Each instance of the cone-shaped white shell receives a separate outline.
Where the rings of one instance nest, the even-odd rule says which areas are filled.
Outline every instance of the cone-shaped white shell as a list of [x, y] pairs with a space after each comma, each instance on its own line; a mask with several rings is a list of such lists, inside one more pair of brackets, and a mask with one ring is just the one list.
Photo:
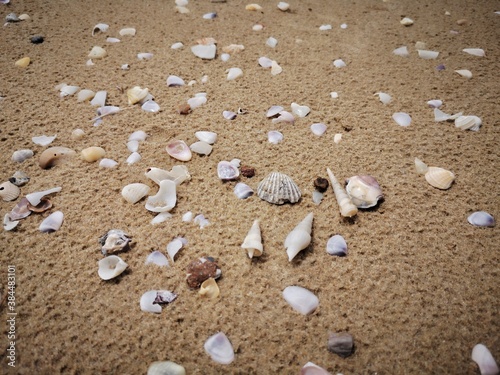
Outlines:
[[208, 338], [204, 344], [204, 348], [206, 352], [210, 355], [211, 359], [216, 362], [222, 364], [230, 364], [234, 359], [234, 351], [232, 346], [229, 340], [226, 335], [222, 332], [218, 332], [218, 333]]
[[39, 227], [40, 232], [49, 233], [59, 230], [63, 222], [64, 216], [62, 212], [60, 211], [56, 211], [43, 220]]
[[475, 226], [486, 227], [494, 227], [495, 225], [495, 221], [494, 217], [490, 214], [484, 211], [477, 211], [468, 216], [468, 222], [473, 225]]
[[128, 264], [124, 262], [121, 258], [115, 255], [111, 255], [101, 259], [98, 263], [98, 273], [100, 277], [104, 280], [109, 280], [121, 274], [128, 266]]
[[332, 172], [328, 167], [327, 172], [329, 176], [334, 193], [340, 209], [341, 215], [344, 217], [351, 217], [356, 215], [358, 210], [342, 187], [338, 182], [336, 178]]
[[186, 372], [183, 366], [170, 361], [157, 361], [159, 362], [154, 362], [149, 366], [148, 370], [147, 375], [186, 375]]
[[289, 303], [291, 307], [303, 315], [307, 315], [313, 312], [318, 307], [319, 303], [319, 299], [310, 291], [302, 287], [296, 286], [289, 286], [283, 290], [283, 296], [285, 300]]
[[169, 211], [175, 206], [176, 202], [176, 185], [174, 181], [168, 180], [162, 180], [159, 184], [160, 187], [158, 193], [154, 196], [150, 196], [147, 201], [145, 206], [147, 210], [154, 212], [164, 212]]
[[263, 247], [260, 228], [259, 225], [259, 220], [255, 220], [252, 226], [244, 240], [244, 241], [241, 247], [247, 251], [249, 258], [253, 258], [254, 256], [258, 257], [262, 255], [263, 251]]
[[481, 375], [499, 375], [500, 371], [499, 367], [491, 353], [485, 345], [481, 344], [476, 344], [473, 349], [471, 356], [472, 360], [478, 364]]
[[150, 188], [148, 185], [140, 183], [134, 183], [127, 185], [123, 188], [121, 193], [124, 199], [130, 203], [135, 204], [143, 198], [149, 193]]
[[313, 218], [313, 213], [310, 213], [289, 233], [285, 240], [284, 245], [285, 246], [289, 261], [292, 261], [295, 256], [302, 250], [306, 248], [311, 242], [311, 234]]
[[207, 45], [203, 45], [199, 44], [201, 45], [196, 45], [191, 47], [191, 50], [194, 55], [202, 59], [214, 59], [216, 54], [216, 45], [214, 44]]

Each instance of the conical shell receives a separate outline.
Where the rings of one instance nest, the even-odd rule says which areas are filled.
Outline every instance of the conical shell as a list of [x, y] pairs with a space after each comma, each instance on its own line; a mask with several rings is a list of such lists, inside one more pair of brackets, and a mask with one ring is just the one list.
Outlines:
[[277, 172], [272, 172], [260, 182], [257, 188], [257, 193], [260, 198], [270, 203], [280, 205], [286, 202], [295, 203], [299, 201], [301, 197], [301, 193], [300, 190], [293, 180], [287, 175]]
[[140, 183], [134, 183], [127, 185], [123, 188], [121, 193], [124, 199], [130, 203], [135, 204], [143, 198], [149, 193], [150, 188], [148, 185]]
[[60, 147], [51, 147], [47, 149], [40, 155], [39, 162], [39, 166], [43, 169], [47, 169], [60, 164], [69, 158], [75, 155], [77, 153], [71, 149], [64, 147], [58, 146]]
[[417, 158], [416, 157], [414, 161], [415, 165], [416, 171], [418, 174], [425, 174], [428, 170], [428, 166], [421, 160]]
[[44, 233], [50, 233], [59, 230], [63, 222], [64, 214], [60, 211], [55, 211], [50, 215], [46, 218], [44, 219], [40, 225], [39, 230]]
[[230, 364], [234, 359], [234, 351], [232, 346], [229, 340], [226, 335], [222, 332], [218, 332], [218, 333], [208, 338], [204, 344], [204, 348], [206, 352], [210, 355], [211, 359], [216, 362], [222, 364]]
[[203, 297], [211, 299], [214, 299], [220, 296], [220, 290], [214, 278], [209, 278], [203, 282], [200, 287], [199, 294]]
[[241, 247], [247, 251], [249, 258], [253, 258], [254, 256], [258, 257], [262, 255], [263, 251], [263, 247], [260, 228], [259, 225], [259, 220], [255, 220], [252, 226], [244, 240], [244, 241]]
[[350, 198], [353, 204], [360, 208], [368, 208], [377, 205], [379, 200], [383, 198], [382, 190], [377, 181], [374, 177], [367, 175], [362, 175], [360, 176], [354, 176], [348, 179], [348, 183], [346, 187], [346, 191]]
[[154, 362], [149, 366], [148, 370], [147, 375], [186, 375], [186, 371], [185, 371], [184, 367], [176, 363], [169, 361], [157, 361], [159, 362]]
[[163, 180], [159, 183], [160, 188], [157, 194], [149, 197], [146, 203], [146, 209], [153, 212], [164, 212], [169, 211], [175, 206], [176, 202], [176, 185], [174, 181], [168, 180]]
[[284, 245], [285, 246], [289, 261], [292, 261], [295, 256], [302, 250], [306, 248], [310, 244], [311, 240], [311, 236], [313, 217], [313, 213], [310, 213], [289, 233], [285, 240]]
[[331, 170], [327, 167], [327, 172], [329, 176], [333, 190], [339, 206], [342, 217], [351, 217], [356, 215], [358, 210], [342, 187], [338, 182]]
[[11, 201], [17, 199], [21, 192], [19, 187], [9, 181], [7, 181], [1, 184], [0, 185], [0, 197], [5, 201]]
[[444, 190], [450, 188], [455, 178], [455, 176], [452, 172], [442, 168], [436, 167], [429, 167], [427, 173], [426, 171], [425, 177], [428, 183], [434, 187]]
[[136, 86], [128, 90], [127, 91], [128, 103], [129, 105], [133, 105], [145, 99], [148, 94], [149, 93], [147, 88], [142, 89], [141, 87], [137, 86]]
[[104, 280], [109, 280], [123, 273], [128, 266], [129, 265], [119, 257], [115, 255], [110, 255], [98, 261], [98, 273], [100, 277]]

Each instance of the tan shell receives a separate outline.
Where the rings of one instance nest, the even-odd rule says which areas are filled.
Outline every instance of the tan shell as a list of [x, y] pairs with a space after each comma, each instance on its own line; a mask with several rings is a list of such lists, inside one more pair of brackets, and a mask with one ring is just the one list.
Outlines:
[[213, 299], [217, 298], [220, 294], [220, 292], [219, 288], [215, 279], [211, 277], [206, 280], [202, 283], [200, 288], [199, 293], [202, 297], [207, 297], [205, 298]]
[[17, 66], [23, 68], [27, 67], [30, 63], [30, 61], [31, 61], [29, 57], [25, 57], [21, 59], [16, 61], [15, 64]]
[[104, 157], [105, 155], [105, 151], [103, 148], [95, 146], [94, 146], [83, 149], [81, 152], [83, 159], [88, 162], [94, 162]]
[[39, 166], [43, 169], [47, 169], [60, 164], [65, 160], [70, 157], [75, 155], [77, 153], [71, 149], [66, 147], [62, 147], [58, 146], [59, 147], [51, 147], [45, 150], [40, 156], [39, 162]]
[[287, 175], [277, 172], [272, 172], [260, 182], [257, 188], [257, 195], [262, 199], [270, 203], [280, 205], [286, 202], [295, 203], [299, 201], [301, 197], [301, 194], [300, 190], [293, 180]]
[[426, 171], [425, 177], [428, 183], [434, 187], [444, 190], [450, 188], [455, 178], [455, 176], [452, 172], [442, 168], [438, 167], [429, 167], [427, 173]]
[[128, 90], [127, 91], [128, 103], [129, 105], [133, 105], [141, 101], [146, 98], [149, 93], [148, 89], [146, 88], [142, 89], [141, 87], [137, 86], [136, 86]]
[[18, 186], [15, 185], [9, 181], [8, 181], [1, 184], [0, 185], [0, 197], [5, 201], [11, 201], [17, 199], [20, 194], [20, 190]]

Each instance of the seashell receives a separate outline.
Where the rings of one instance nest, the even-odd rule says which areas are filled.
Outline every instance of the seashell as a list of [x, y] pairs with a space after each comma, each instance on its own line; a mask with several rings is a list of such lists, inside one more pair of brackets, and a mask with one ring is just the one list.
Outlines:
[[341, 59], [337, 59], [333, 61], [333, 65], [337, 68], [342, 68], [346, 66], [346, 63]]
[[97, 91], [94, 96], [94, 97], [90, 102], [91, 105], [93, 106], [104, 107], [105, 105], [107, 94], [107, 92], [105, 91]]
[[269, 131], [268, 134], [268, 141], [273, 144], [277, 144], [283, 141], [284, 137], [282, 133], [278, 131]]
[[66, 147], [57, 146], [55, 147], [51, 147], [42, 152], [39, 159], [39, 166], [43, 169], [48, 169], [52, 167], [60, 164], [68, 160], [68, 159], [77, 153], [71, 149]]
[[128, 202], [132, 204], [136, 203], [146, 196], [149, 192], [150, 188], [148, 185], [141, 183], [134, 183], [126, 185], [121, 192], [123, 198]]
[[210, 299], [214, 299], [220, 296], [220, 290], [214, 278], [209, 278], [203, 282], [200, 287], [200, 289], [198, 293], [203, 297], [209, 298]]
[[449, 120], [451, 117], [451, 115], [445, 113], [439, 109], [438, 108], [434, 108], [434, 118], [435, 122], [440, 122]]
[[129, 265], [119, 257], [115, 255], [111, 255], [98, 261], [98, 275], [104, 280], [109, 280], [116, 277], [125, 271], [128, 266]]
[[302, 368], [300, 374], [301, 375], [331, 375], [331, 373], [327, 371], [323, 368], [311, 362], [307, 362]]
[[187, 103], [189, 107], [189, 110], [194, 110], [194, 109], [199, 107], [207, 102], [207, 98], [202, 96], [195, 96], [195, 97], [188, 99]]
[[9, 214], [5, 214], [4, 216], [3, 223], [3, 227], [5, 231], [10, 231], [17, 227], [17, 226], [19, 223], [20, 222], [16, 220], [12, 220]]
[[409, 126], [411, 123], [411, 118], [407, 113], [401, 112], [397, 112], [392, 115], [392, 116], [395, 122], [399, 125], [405, 127]]
[[11, 201], [17, 199], [21, 192], [20, 188], [11, 182], [7, 181], [0, 184], [0, 197], [5, 201]]
[[111, 229], [106, 233], [102, 236], [98, 240], [102, 247], [101, 249], [102, 253], [106, 256], [107, 252], [116, 251], [122, 251], [127, 249], [129, 245], [132, 240], [124, 231], [117, 229]]
[[180, 49], [184, 47], [184, 44], [181, 42], [177, 42], [171, 45], [171, 49]]
[[29, 20], [30, 18], [31, 17], [27, 14], [20, 14], [18, 18], [23, 21], [25, 20]]
[[77, 97], [77, 102], [89, 101], [94, 98], [95, 94], [95, 92], [91, 90], [87, 89], [82, 89], [84, 90], [79, 91]]
[[182, 248], [188, 242], [183, 238], [179, 237], [174, 239], [170, 242], [167, 245], [166, 249], [168, 254], [172, 260], [172, 262], [174, 262], [174, 258], [175, 256]]
[[227, 70], [226, 69], [227, 75], [227, 80], [233, 80], [242, 76], [243, 75], [243, 71], [239, 68], [236, 68], [234, 67]]
[[295, 310], [304, 315], [308, 315], [315, 311], [319, 304], [319, 299], [312, 292], [305, 288], [298, 286], [287, 286], [283, 291], [283, 296], [287, 303]]
[[277, 172], [272, 172], [260, 182], [257, 188], [257, 195], [262, 199], [270, 203], [280, 205], [286, 202], [295, 203], [299, 201], [301, 197], [301, 194], [300, 190], [293, 180], [287, 175]]
[[285, 111], [281, 111], [280, 113], [279, 111], [279, 117], [273, 119], [272, 122], [273, 123], [287, 122], [293, 124], [295, 120], [294, 116], [289, 112]]
[[227, 161], [222, 161], [218, 163], [217, 171], [219, 179], [224, 180], [233, 180], [238, 178], [239, 176], [239, 172], [238, 167], [237, 167], [233, 164]]
[[317, 190], [314, 190], [312, 194], [312, 199], [315, 204], [318, 205], [320, 204], [323, 198], [324, 195], [325, 194]]
[[414, 22], [411, 18], [405, 17], [399, 22], [403, 25], [406, 26], [411, 26]]
[[384, 104], [386, 105], [390, 103], [392, 101], [392, 97], [389, 94], [381, 92], [379, 92], [373, 95], [379, 95], [379, 100]]
[[131, 141], [128, 141], [127, 144], [127, 149], [131, 152], [137, 152], [139, 147], [139, 141], [135, 140]]
[[31, 193], [27, 195], [26, 194], [26, 198], [32, 206], [37, 206], [45, 196], [54, 193], [59, 192], [63, 189], [60, 187], [56, 187], [50, 189], [38, 192]]
[[207, 226], [211, 224], [210, 223], [202, 214], [198, 214], [200, 215], [195, 216], [193, 220], [194, 223], [199, 225], [200, 229], [202, 229]]
[[278, 43], [277, 39], [273, 37], [269, 37], [266, 42], [266, 45], [272, 48], [275, 48], [276, 47]]
[[452, 172], [442, 168], [436, 167], [429, 167], [427, 172], [425, 174], [426, 181], [431, 185], [439, 189], [445, 190], [450, 188], [455, 178], [455, 176]]
[[485, 56], [485, 52], [483, 49], [477, 48], [465, 48], [467, 49], [463, 49], [462, 51], [469, 54], [480, 57], [484, 57]]
[[220, 57], [223, 62], [227, 62], [230, 58], [231, 57], [230, 54], [226, 53], [222, 53]]
[[223, 111], [223, 117], [228, 120], [234, 120], [237, 116], [237, 114], [231, 111]]
[[9, 177], [9, 181], [15, 185], [19, 187], [24, 185], [28, 183], [30, 179], [28, 175], [24, 172], [20, 171], [16, 171], [10, 179]]
[[[11, 221], [16, 221], [20, 220], [29, 216], [32, 212], [29, 208], [29, 202], [24, 196], [16, 205], [11, 211], [8, 215]], [[5, 223], [5, 217], [4, 219], [4, 225]]]
[[209, 354], [212, 360], [218, 363], [223, 364], [230, 364], [234, 359], [234, 350], [229, 340], [223, 332], [219, 332], [214, 335], [210, 337], [205, 341], [204, 346], [205, 351]]
[[25, 68], [30, 64], [31, 60], [29, 57], [25, 57], [20, 59], [15, 62], [15, 66], [23, 68]]
[[213, 132], [207, 131], [196, 131], [195, 134], [196, 138], [200, 140], [209, 144], [213, 144], [215, 143], [217, 138], [217, 134]]
[[476, 362], [479, 368], [481, 375], [498, 375], [500, 372], [498, 365], [495, 360], [488, 348], [482, 344], [478, 344], [474, 346], [472, 351], [471, 358], [474, 362]]
[[348, 179], [347, 182], [346, 191], [350, 198], [353, 204], [360, 208], [368, 208], [378, 205], [379, 200], [383, 198], [382, 190], [377, 181], [374, 177], [367, 175], [362, 175], [358, 176], [354, 176]]
[[319, 136], [323, 135], [326, 131], [327, 130], [327, 126], [325, 124], [321, 123], [315, 123], [310, 126], [311, 130], [314, 135]]
[[246, 184], [240, 182], [235, 185], [234, 190], [234, 194], [240, 199], [246, 199], [251, 196], [252, 196], [254, 192], [252, 188]]
[[182, 165], [173, 166], [171, 171], [168, 171], [161, 169], [153, 167], [149, 167], [146, 171], [145, 175], [152, 180], [158, 184], [160, 184], [161, 181], [166, 179], [174, 181], [176, 185], [180, 185], [183, 182], [190, 179], [190, 175], [186, 166]]
[[251, 4], [246, 5], [245, 9], [251, 11], [258, 11], [262, 10], [262, 6], [261, 6], [258, 4], [253, 3]]
[[187, 161], [191, 160], [192, 156], [191, 150], [190, 149], [184, 141], [180, 140], [172, 140], [174, 141], [170, 141], [166, 148], [167, 153], [173, 158], [182, 161]]
[[246, 250], [249, 257], [251, 260], [254, 256], [259, 258], [263, 252], [263, 247], [260, 228], [259, 225], [259, 220], [255, 220], [243, 242], [241, 247]]
[[263, 30], [264, 26], [260, 24], [256, 24], [252, 26], [252, 30], [255, 31], [259, 31]]
[[160, 267], [166, 266], [166, 267], [170, 266], [167, 258], [164, 254], [159, 251], [155, 250], [147, 256], [145, 263], [146, 265], [150, 264], [154, 264]]
[[423, 58], [424, 59], [435, 59], [438, 57], [439, 53], [440, 52], [425, 50], [420, 50], [419, 48], [418, 53], [419, 57]]
[[39, 230], [44, 233], [51, 233], [56, 231], [59, 230], [63, 222], [64, 216], [62, 212], [60, 211], [55, 211], [42, 221], [39, 227]]
[[258, 60], [259, 65], [264, 68], [271, 68], [273, 60], [267, 57], [260, 57]]
[[455, 126], [461, 130], [465, 130], [478, 131], [482, 123], [482, 121], [479, 117], [472, 115], [468, 115], [470, 116], [459, 116], [459, 117], [455, 119]]
[[281, 67], [277, 62], [273, 60], [271, 64], [271, 74], [273, 75], [277, 75], [281, 73], [282, 73], [283, 69]]
[[436, 100], [430, 100], [426, 103], [432, 108], [438, 108], [442, 106], [443, 102], [440, 100], [434, 99]]
[[112, 37], [108, 37], [106, 40], [107, 43], [119, 43], [120, 41], [120, 39]]
[[99, 167], [106, 168], [113, 168], [119, 163], [114, 160], [108, 158], [104, 158], [100, 160]]
[[273, 117], [279, 114], [283, 111], [283, 107], [279, 106], [271, 106], [267, 112], [266, 115], [267, 118]]
[[240, 52], [244, 50], [245, 49], [244, 45], [234, 44], [230, 44], [230, 45], [223, 47], [222, 50], [225, 53], [231, 54]]
[[[490, 214], [484, 211], [477, 211], [468, 216], [467, 220], [471, 224], [475, 226], [484, 227], [494, 227], [496, 223], [494, 217]], [[11, 214], [11, 218], [14, 219], [12, 216]]]
[[189, 287], [193, 289], [200, 287], [201, 283], [207, 279], [211, 277], [215, 279], [219, 278], [221, 275], [221, 271], [219, 267], [214, 258], [208, 257], [203, 257], [193, 261], [188, 265], [187, 270], [186, 281]]
[[288, 3], [284, 2], [279, 2], [277, 5], [278, 9], [283, 10], [281, 11], [285, 11], [289, 10], [290, 6]]
[[151, 364], [148, 369], [147, 375], [186, 375], [186, 372], [183, 366], [182, 366], [170, 361], [158, 361]]
[[161, 223], [171, 218], [172, 218], [172, 214], [171, 214], [168, 212], [162, 212], [158, 214], [151, 220], [151, 224], [154, 225]]
[[472, 78], [472, 72], [469, 70], [464, 69], [462, 70], [455, 70], [455, 72], [464, 77], [468, 79]]
[[136, 29], [131, 27], [127, 28], [124, 28], [119, 31], [119, 34], [122, 36], [135, 36], [136, 32]]
[[333, 235], [328, 241], [326, 247], [326, 251], [328, 254], [342, 257], [347, 255], [347, 244], [344, 238], [340, 235]]
[[352, 217], [356, 215], [358, 210], [342, 187], [338, 182], [331, 170], [328, 167], [327, 170], [334, 193], [341, 212], [341, 216], [346, 217]]
[[415, 165], [416, 171], [418, 174], [423, 174], [427, 173], [428, 169], [428, 167], [424, 162], [417, 158], [416, 157], [414, 161]]
[[205, 142], [201, 141], [199, 141], [194, 143], [190, 146], [190, 148], [191, 150], [201, 155], [209, 155], [212, 151], [213, 147], [209, 144]]
[[174, 75], [170, 75], [167, 79], [166, 82], [168, 87], [179, 87], [185, 85], [185, 83], [183, 79], [179, 77]]
[[[47, 198], [43, 198], [39, 204], [35, 206], [31, 205], [27, 200], [26, 198], [27, 203], [27, 209], [29, 209], [31, 213], [32, 212], [40, 213], [44, 212], [48, 210], [53, 206], [51, 201]], [[24, 198], [21, 200], [22, 202], [25, 198]]]
[[28, 149], [20, 149], [22, 150], [18, 150], [13, 153], [11, 158], [13, 162], [21, 163], [26, 160], [32, 157], [33, 157], [34, 154], [32, 150]]
[[310, 108], [307, 106], [302, 106], [296, 103], [291, 103], [291, 105], [292, 113], [298, 116], [299, 117], [304, 117], [308, 115], [310, 111]]
[[199, 45], [192, 46], [191, 49], [192, 53], [197, 57], [201, 58], [202, 59], [214, 59], [216, 54], [216, 46], [215, 44], [211, 44], [207, 45], [197, 44]]
[[88, 53], [88, 58], [93, 59], [99, 59], [104, 58], [107, 54], [106, 50], [99, 46], [94, 46], [91, 50], [89, 54]]
[[92, 31], [92, 36], [99, 32], [105, 32], [109, 29], [109, 25], [108, 24], [100, 23], [96, 25], [95, 25]]
[[140, 60], [150, 60], [154, 56], [153, 53], [143, 52], [137, 54], [137, 58]]
[[334, 143], [339, 144], [342, 139], [342, 134], [338, 133], [339, 134], [335, 134], [334, 137]]
[[159, 184], [159, 190], [157, 194], [153, 196], [148, 197], [147, 201], [145, 206], [147, 210], [154, 212], [166, 212], [171, 210], [176, 204], [176, 185], [174, 181], [168, 180], [162, 180]]
[[163, 290], [151, 290], [146, 292], [141, 296], [140, 301], [140, 307], [142, 311], [146, 312], [157, 313], [161, 313], [162, 309], [162, 306], [172, 302], [177, 298], [177, 294], [169, 291]]
[[143, 141], [147, 138], [147, 134], [143, 131], [141, 130], [139, 130], [134, 132], [129, 136], [128, 141], [139, 141], [139, 142]]
[[6, 22], [17, 22], [21, 21], [19, 17], [14, 13], [9, 13], [5, 18]]
[[68, 96], [74, 95], [80, 88], [79, 86], [69, 85], [65, 85], [60, 89], [60, 94], [58, 95], [62, 98]]
[[84, 160], [88, 162], [94, 162], [104, 157], [105, 153], [105, 151], [102, 147], [92, 146], [94, 147], [89, 147], [82, 150], [81, 153]]
[[285, 240], [284, 245], [285, 246], [289, 261], [292, 261], [295, 256], [302, 250], [308, 247], [311, 241], [311, 236], [313, 217], [313, 213], [310, 213], [288, 234]]
[[398, 56], [407, 57], [409, 56], [409, 54], [408, 50], [406, 46], [402, 46], [402, 47], [397, 48], [394, 50], [393, 51], [394, 54]]
[[336, 92], [331, 92], [330, 94], [331, 98], [334, 98], [335, 99], [339, 97], [338, 93]]
[[182, 220], [184, 222], [191, 222], [193, 218], [193, 213], [190, 211], [189, 211], [184, 214], [183, 213]]
[[147, 88], [142, 89], [141, 87], [137, 86], [136, 86], [126, 91], [127, 92], [128, 104], [131, 105], [135, 104], [143, 100], [148, 95], [149, 91]]
[[352, 336], [348, 333], [344, 332], [338, 333], [330, 333], [328, 339], [327, 347], [330, 352], [337, 354], [343, 358], [349, 357], [354, 351], [354, 341]]

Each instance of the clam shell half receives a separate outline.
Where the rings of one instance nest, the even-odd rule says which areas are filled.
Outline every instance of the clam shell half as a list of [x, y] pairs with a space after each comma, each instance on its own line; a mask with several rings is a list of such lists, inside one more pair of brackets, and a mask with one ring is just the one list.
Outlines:
[[291, 178], [285, 174], [278, 172], [272, 172], [260, 182], [257, 188], [257, 193], [260, 198], [270, 203], [280, 205], [286, 202], [295, 203], [299, 201], [301, 197], [301, 193], [299, 188]]
[[438, 167], [429, 167], [427, 172], [425, 174], [426, 181], [431, 185], [439, 189], [445, 190], [450, 188], [455, 178], [454, 173], [445, 169]]

